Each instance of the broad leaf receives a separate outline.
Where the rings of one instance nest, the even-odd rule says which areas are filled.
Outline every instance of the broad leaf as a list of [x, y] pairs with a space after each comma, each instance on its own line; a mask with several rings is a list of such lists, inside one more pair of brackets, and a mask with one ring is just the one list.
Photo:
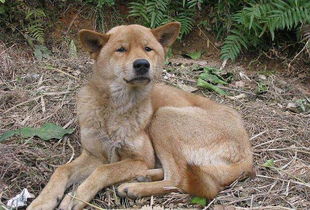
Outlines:
[[35, 136], [36, 132], [36, 128], [27, 127], [19, 129], [19, 134], [20, 134], [22, 138], [30, 138], [34, 136]]
[[52, 123], [45, 123], [41, 128], [37, 129], [37, 131], [36, 136], [37, 136], [44, 140], [49, 140], [54, 138], [57, 139], [61, 139], [64, 135], [68, 134], [72, 134], [74, 130], [75, 129], [65, 129], [59, 126]]
[[4, 133], [0, 136], [0, 142], [1, 142], [17, 134], [19, 134], [19, 130], [10, 130], [12, 131], [8, 131]]
[[0, 142], [1, 142], [15, 135], [19, 135], [23, 138], [28, 138], [36, 136], [44, 140], [59, 139], [63, 138], [64, 135], [73, 133], [74, 129], [65, 129], [59, 126], [52, 123], [46, 123], [40, 128], [35, 128], [27, 127], [15, 130], [5, 132], [5, 133], [0, 136]]
[[228, 95], [225, 91], [220, 88], [205, 81], [199, 78], [197, 81], [197, 86], [209, 89], [210, 90], [214, 91], [220, 94], [221, 95]]
[[228, 84], [228, 83], [220, 78], [216, 75], [209, 73], [205, 73], [207, 72], [200, 74], [199, 78], [204, 79], [202, 80], [208, 81], [214, 84], [220, 84], [224, 85]]

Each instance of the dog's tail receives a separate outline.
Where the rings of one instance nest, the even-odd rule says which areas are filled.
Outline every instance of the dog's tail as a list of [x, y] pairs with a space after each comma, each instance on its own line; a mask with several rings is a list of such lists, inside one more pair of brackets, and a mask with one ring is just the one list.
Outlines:
[[214, 165], [200, 166], [189, 164], [187, 165], [185, 182], [182, 187], [187, 193], [198, 196], [207, 198], [212, 199], [226, 186], [230, 184], [237, 179], [243, 179], [250, 176], [254, 176], [255, 174], [251, 163], [244, 161], [230, 165]]

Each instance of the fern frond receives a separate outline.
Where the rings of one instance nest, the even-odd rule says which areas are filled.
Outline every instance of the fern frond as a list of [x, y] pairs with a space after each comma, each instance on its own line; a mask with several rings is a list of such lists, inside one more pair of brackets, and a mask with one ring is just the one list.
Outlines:
[[[250, 3], [249, 6], [245, 7], [233, 16], [233, 24], [234, 28], [230, 31], [230, 35], [227, 36], [221, 51], [222, 59], [230, 59], [234, 60], [240, 53], [242, 49], [250, 46], [254, 46], [258, 43], [258, 39], [268, 32], [269, 32], [272, 40], [274, 40], [276, 31], [281, 30], [289, 30], [296, 29], [299, 25], [310, 23], [310, 2], [303, 0], [261, 0], [260, 2]], [[251, 35], [251, 41], [247, 40], [248, 35]]]
[[162, 24], [167, 18], [167, 11], [170, 0], [162, 0], [158, 1], [154, 0], [138, 0], [130, 3], [129, 10], [130, 8], [129, 16], [135, 17], [139, 17], [143, 19], [142, 24], [151, 28], [156, 27]]
[[45, 12], [41, 9], [37, 8], [39, 9], [28, 9], [28, 11], [27, 11], [25, 19], [29, 20], [30, 19], [38, 19], [46, 17], [46, 16]]
[[44, 28], [42, 24], [43, 23], [41, 23], [37, 21], [37, 22], [32, 24], [28, 27], [27, 32], [29, 33], [30, 37], [34, 38], [37, 41], [41, 44], [45, 43], [44, 42]]

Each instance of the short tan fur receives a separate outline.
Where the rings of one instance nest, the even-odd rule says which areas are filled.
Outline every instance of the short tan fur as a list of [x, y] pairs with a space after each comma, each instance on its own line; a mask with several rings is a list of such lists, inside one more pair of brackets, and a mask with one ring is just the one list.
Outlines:
[[[165, 54], [179, 34], [180, 24], [175, 21], [155, 29], [151, 29], [138, 25], [118, 26], [103, 34], [88, 30], [82, 30], [79, 34], [82, 44], [94, 60], [93, 74], [87, 85], [79, 91], [77, 103], [78, 116], [81, 132], [82, 153], [77, 159], [56, 169], [50, 180], [41, 193], [31, 204], [27, 209], [32, 210], [42, 209], [47, 210], [56, 208], [63, 209], [81, 209], [104, 187], [136, 178], [141, 181], [146, 180], [142, 177], [149, 177], [153, 182], [123, 183], [118, 188], [119, 195], [133, 198], [166, 193], [179, 190], [192, 194], [209, 198], [214, 198], [218, 192], [242, 175], [248, 175], [253, 174], [253, 163], [251, 149], [247, 133], [244, 128], [240, 115], [234, 109], [216, 103], [206, 98], [185, 92], [176, 88], [155, 82], [161, 74]], [[77, 190], [63, 197], [66, 190], [70, 185], [81, 182]], [[155, 153], [158, 158], [162, 168], [155, 168]]]

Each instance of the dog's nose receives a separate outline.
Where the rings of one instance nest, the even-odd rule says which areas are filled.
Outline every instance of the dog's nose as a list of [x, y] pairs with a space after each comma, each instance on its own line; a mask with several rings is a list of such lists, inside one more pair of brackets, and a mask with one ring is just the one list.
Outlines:
[[145, 59], [138, 59], [134, 61], [133, 66], [134, 69], [137, 75], [142, 75], [146, 74], [149, 70], [150, 66], [150, 63]]

